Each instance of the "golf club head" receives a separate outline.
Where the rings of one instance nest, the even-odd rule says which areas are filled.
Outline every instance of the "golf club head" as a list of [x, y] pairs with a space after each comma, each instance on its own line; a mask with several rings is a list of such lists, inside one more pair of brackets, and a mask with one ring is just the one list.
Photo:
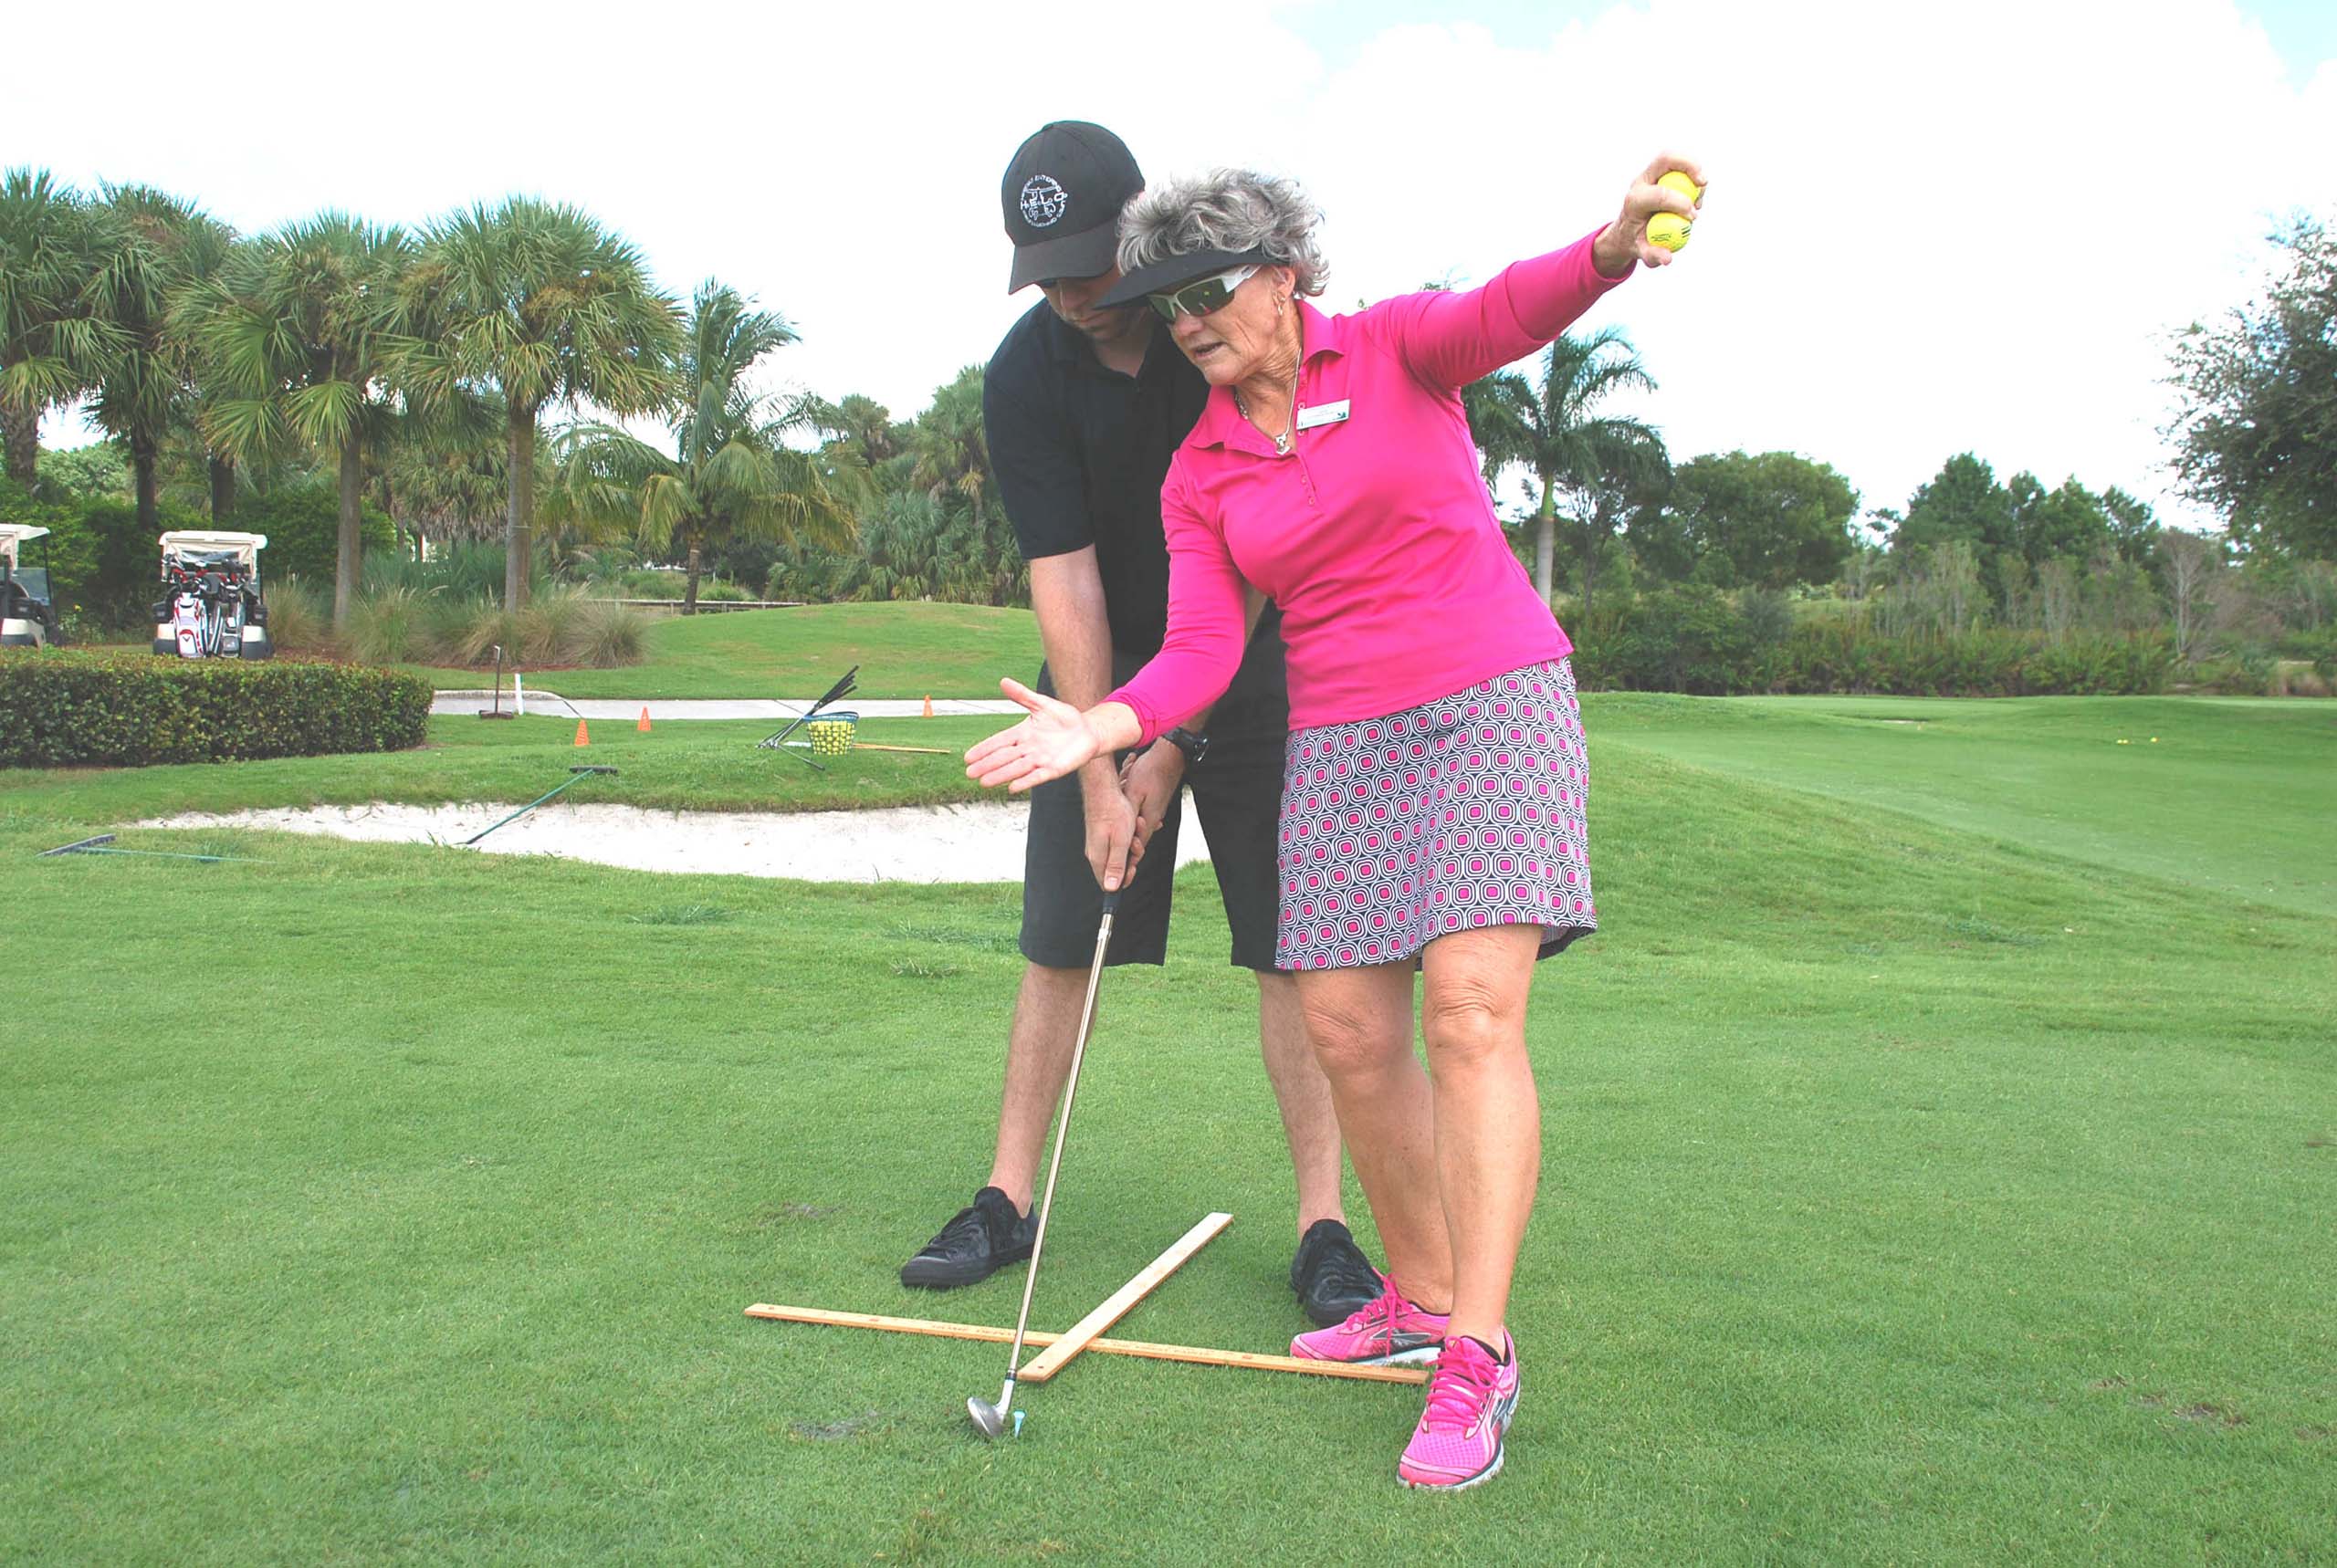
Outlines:
[[970, 1396], [967, 1402], [968, 1412], [976, 1428], [988, 1439], [995, 1440], [1004, 1434], [1006, 1422], [1005, 1412], [1001, 1406], [982, 1400], [978, 1396]]

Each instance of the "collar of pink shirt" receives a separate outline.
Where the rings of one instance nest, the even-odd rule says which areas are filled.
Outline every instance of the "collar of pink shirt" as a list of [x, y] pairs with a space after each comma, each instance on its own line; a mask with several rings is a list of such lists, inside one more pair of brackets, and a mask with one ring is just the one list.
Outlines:
[[[1192, 448], [1223, 447], [1272, 458], [1277, 456], [1273, 441], [1242, 418], [1229, 386], [1213, 386], [1203, 412], [1184, 444]], [[1310, 386], [1321, 373], [1323, 361], [1342, 358], [1351, 350], [1353, 335], [1360, 329], [1353, 317], [1328, 317], [1303, 298], [1296, 301], [1302, 328], [1303, 359], [1299, 389], [1299, 404], [1305, 405]]]

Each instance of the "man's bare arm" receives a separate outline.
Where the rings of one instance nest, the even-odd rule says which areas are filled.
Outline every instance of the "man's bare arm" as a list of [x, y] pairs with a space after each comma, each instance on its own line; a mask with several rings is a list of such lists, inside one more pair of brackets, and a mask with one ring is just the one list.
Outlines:
[[[1031, 560], [1032, 601], [1053, 686], [1059, 698], [1083, 709], [1097, 705], [1113, 690], [1112, 645], [1106, 607], [1094, 547]], [[1108, 755], [1093, 760], [1079, 771], [1087, 824], [1086, 844], [1090, 863], [1101, 883], [1115, 871], [1124, 873], [1131, 863], [1130, 846], [1137, 832], [1136, 813], [1122, 792], [1113, 759]]]
[[1112, 689], [1112, 647], [1105, 597], [1095, 549], [1091, 546], [1075, 551], [1039, 558], [1030, 562], [1032, 604], [1056, 695], [1083, 708], [1099, 703]]

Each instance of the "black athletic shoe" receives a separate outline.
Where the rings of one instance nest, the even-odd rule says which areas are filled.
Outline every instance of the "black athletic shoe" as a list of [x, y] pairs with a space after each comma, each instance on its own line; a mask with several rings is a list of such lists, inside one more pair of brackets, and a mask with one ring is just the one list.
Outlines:
[[1032, 1249], [1032, 1218], [1019, 1213], [1002, 1190], [987, 1186], [977, 1193], [973, 1204], [959, 1212], [900, 1270], [903, 1285], [947, 1290], [978, 1282], [1006, 1265], [1029, 1259]]
[[1290, 1282], [1306, 1316], [1319, 1327], [1331, 1327], [1378, 1298], [1386, 1287], [1381, 1278], [1342, 1222], [1326, 1218], [1316, 1221], [1304, 1235], [1291, 1268]]

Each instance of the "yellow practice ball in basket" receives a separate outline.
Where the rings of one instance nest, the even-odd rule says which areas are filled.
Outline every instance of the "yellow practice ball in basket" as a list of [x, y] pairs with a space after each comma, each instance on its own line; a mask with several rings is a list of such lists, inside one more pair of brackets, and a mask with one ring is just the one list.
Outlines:
[[844, 721], [815, 721], [807, 726], [814, 755], [832, 757], [844, 755], [851, 747], [854, 727]]
[[[1658, 213], [1649, 220], [1646, 232], [1650, 242], [1677, 254], [1688, 242], [1692, 221], [1674, 213]], [[1683, 196], [1692, 202], [1701, 196], [1701, 189], [1684, 172], [1673, 170], [1658, 178], [1658, 186]]]

